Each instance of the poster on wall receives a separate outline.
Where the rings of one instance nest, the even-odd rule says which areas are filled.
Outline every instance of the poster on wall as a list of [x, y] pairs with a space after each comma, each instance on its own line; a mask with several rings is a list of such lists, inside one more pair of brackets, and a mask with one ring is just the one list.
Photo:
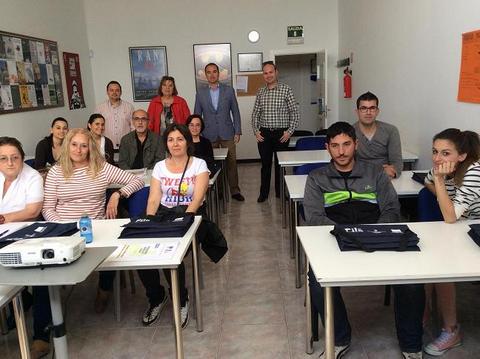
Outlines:
[[475, 31], [462, 34], [462, 46], [461, 65], [459, 81], [458, 101], [463, 102], [476, 103], [480, 103], [480, 30]]
[[[70, 110], [74, 110], [84, 108], [86, 107], [84, 99], [82, 82], [80, 69], [79, 58], [79, 54], [63, 52], [63, 57], [66, 80], [68, 98], [69, 106]], [[53, 78], [54, 83], [56, 78]]]
[[129, 54], [131, 70], [133, 96], [134, 102], [149, 101], [154, 97], [158, 95], [158, 89], [160, 85], [160, 81], [162, 77], [168, 75], [167, 55], [165, 46], [152, 46], [148, 47], [129, 47]]
[[204, 69], [207, 64], [214, 63], [219, 67], [219, 82], [227, 85], [232, 86], [232, 73], [231, 50], [231, 43], [220, 43], [218, 44], [197, 44], [193, 45], [194, 64], [196, 88], [197, 90], [203, 86], [208, 85]]
[[58, 46], [56, 42], [23, 35], [0, 31], [0, 115], [15, 112], [45, 109], [55, 107], [64, 107], [64, 102], [60, 66], [58, 59]]

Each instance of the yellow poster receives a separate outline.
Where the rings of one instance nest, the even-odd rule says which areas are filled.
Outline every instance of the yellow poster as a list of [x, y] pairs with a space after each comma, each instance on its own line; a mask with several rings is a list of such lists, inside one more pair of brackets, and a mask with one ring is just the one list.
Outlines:
[[480, 30], [475, 31], [462, 34], [462, 50], [461, 65], [459, 81], [458, 101], [476, 103], [480, 103]]

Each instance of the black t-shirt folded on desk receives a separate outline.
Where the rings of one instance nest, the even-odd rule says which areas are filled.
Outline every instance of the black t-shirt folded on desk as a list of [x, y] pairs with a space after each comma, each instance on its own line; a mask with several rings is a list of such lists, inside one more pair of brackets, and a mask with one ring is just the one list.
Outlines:
[[469, 235], [475, 243], [479, 246], [480, 246], [480, 224], [471, 224], [473, 225], [469, 225], [470, 229], [468, 233]]
[[35, 222], [8, 235], [0, 239], [0, 247], [2, 247], [17, 240], [35, 238], [60, 237], [66, 236], [70, 236], [74, 234], [78, 231], [77, 223], [75, 222], [64, 223], [46, 222]]
[[335, 225], [333, 230], [329, 232], [335, 236], [339, 247], [341, 251], [345, 251], [362, 250], [367, 252], [380, 251], [420, 251], [418, 244], [419, 240], [418, 236], [405, 225]]
[[412, 177], [413, 180], [423, 185], [425, 184], [425, 179], [427, 175], [427, 173], [425, 172], [413, 172]]
[[189, 213], [175, 214], [177, 213], [166, 213], [160, 215], [131, 219], [131, 221], [123, 226], [124, 228], [118, 238], [150, 238], [183, 237], [194, 221], [194, 215]]

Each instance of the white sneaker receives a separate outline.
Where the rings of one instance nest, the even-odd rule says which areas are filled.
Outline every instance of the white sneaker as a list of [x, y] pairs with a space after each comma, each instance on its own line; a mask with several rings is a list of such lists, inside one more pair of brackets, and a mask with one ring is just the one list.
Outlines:
[[406, 359], [423, 359], [423, 354], [420, 350], [420, 352], [411, 353], [407, 352], [402, 352], [403, 358]]
[[182, 329], [186, 328], [188, 324], [189, 320], [189, 302], [187, 299], [185, 306], [181, 308], [180, 315], [181, 313], [181, 325]]
[[[350, 347], [350, 344], [343, 346], [335, 346], [334, 351], [335, 355], [335, 359], [338, 359], [343, 358], [348, 351]], [[324, 359], [326, 358], [325, 353], [325, 351], [324, 351], [320, 354], [319, 359]]]
[[144, 313], [142, 319], [142, 321], [143, 325], [148, 326], [154, 323], [159, 317], [167, 301], [168, 297], [169, 296], [165, 295], [162, 302], [156, 305], [150, 305]]
[[442, 329], [441, 334], [431, 343], [424, 347], [424, 351], [428, 354], [434, 356], [439, 356], [443, 354], [447, 351], [462, 344], [462, 338], [460, 330], [460, 326], [461, 325], [457, 324], [455, 330], [452, 332], [447, 331], [446, 329]]

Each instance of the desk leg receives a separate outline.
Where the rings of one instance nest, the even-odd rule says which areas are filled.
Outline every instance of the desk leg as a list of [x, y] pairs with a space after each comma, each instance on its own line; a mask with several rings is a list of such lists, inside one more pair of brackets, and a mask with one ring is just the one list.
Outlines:
[[183, 341], [181, 324], [180, 307], [179, 285], [178, 276], [178, 268], [173, 268], [169, 271], [171, 271], [171, 284], [172, 294], [173, 310], [175, 331], [176, 347], [176, 359], [184, 359], [183, 346]]
[[218, 226], [219, 224], [220, 209], [219, 192], [218, 183], [215, 183], [215, 219], [214, 217], [215, 222]]
[[116, 271], [114, 282], [113, 293], [114, 291], [114, 316], [117, 322], [121, 322], [121, 302], [120, 298], [121, 278], [120, 271]]
[[294, 220], [293, 227], [294, 229], [293, 234], [295, 253], [295, 260], [296, 282], [296, 288], [300, 288], [302, 284], [301, 281], [301, 263], [300, 256], [301, 250], [300, 245], [296, 231], [296, 227], [298, 223], [298, 203], [296, 200], [294, 203], [294, 216], [292, 219]]
[[289, 198], [289, 210], [290, 224], [289, 228], [290, 232], [290, 258], [293, 259], [295, 258], [295, 251], [294, 232], [295, 230], [293, 218], [294, 212], [294, 203], [291, 198], [290, 200]]
[[306, 310], [306, 354], [313, 354], [313, 348], [312, 325], [312, 317], [311, 306], [310, 289], [308, 284], [308, 280], [309, 264], [307, 259], [306, 264], [306, 276], [305, 280], [306, 286], [305, 284], [306, 294], [305, 300], [306, 306], [305, 304]]
[[13, 298], [13, 304], [15, 321], [17, 330], [19, 345], [22, 359], [30, 359], [30, 353], [29, 349], [27, 333], [25, 321], [22, 300], [22, 290]]
[[285, 211], [286, 211], [285, 206], [285, 200], [284, 181], [286, 168], [281, 166], [280, 171], [280, 199], [281, 201], [280, 212], [282, 216], [282, 228], [286, 228], [286, 224]]
[[193, 262], [194, 286], [195, 301], [196, 323], [196, 328], [198, 332], [203, 332], [203, 314], [201, 302], [201, 288], [199, 278], [200, 277], [199, 270], [199, 264], [200, 259], [198, 255], [198, 250], [197, 241], [195, 236], [192, 241], [192, 248], [193, 252], [192, 256]]
[[68, 358], [67, 342], [65, 325], [63, 320], [60, 291], [58, 286], [49, 286], [48, 288], [49, 292], [53, 326], [53, 340], [55, 349], [56, 359], [64, 359]]
[[334, 347], [335, 343], [334, 338], [334, 314], [333, 291], [333, 287], [324, 287], [324, 292], [325, 302], [324, 306], [325, 314], [325, 355], [326, 359], [335, 359]]
[[222, 180], [223, 200], [222, 199], [223, 207], [223, 213], [226, 214], [227, 212], [228, 188], [227, 190], [227, 178], [226, 173], [225, 160], [222, 160], [221, 163], [221, 168], [222, 174], [221, 172]]

